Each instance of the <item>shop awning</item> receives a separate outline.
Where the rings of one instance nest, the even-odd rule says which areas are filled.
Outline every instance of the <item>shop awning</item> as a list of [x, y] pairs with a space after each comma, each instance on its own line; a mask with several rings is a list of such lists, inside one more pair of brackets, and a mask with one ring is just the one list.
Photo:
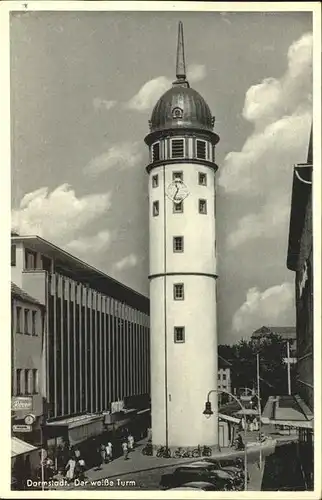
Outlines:
[[258, 416], [259, 414], [258, 410], [246, 408], [244, 410], [240, 410], [236, 412], [236, 415], [241, 415], [239, 416], [247, 415], [251, 415]]
[[57, 435], [57, 431], [60, 431], [62, 435], [67, 432], [70, 443], [74, 445], [83, 441], [101, 434], [104, 430], [103, 423], [103, 417], [99, 415], [82, 415], [84, 416], [73, 417], [58, 421], [51, 422], [47, 423], [47, 428], [55, 430]]
[[38, 448], [22, 440], [12, 436], [11, 441], [11, 457], [13, 457], [29, 453], [38, 449]]
[[306, 404], [299, 396], [295, 395], [296, 396], [270, 396], [265, 406], [261, 419], [262, 423], [267, 424], [281, 425], [290, 427], [307, 428], [313, 429], [313, 414]]
[[218, 417], [221, 419], [231, 422], [239, 424], [240, 423], [240, 419], [238, 419], [229, 415], [221, 414], [223, 413], [218, 413]]

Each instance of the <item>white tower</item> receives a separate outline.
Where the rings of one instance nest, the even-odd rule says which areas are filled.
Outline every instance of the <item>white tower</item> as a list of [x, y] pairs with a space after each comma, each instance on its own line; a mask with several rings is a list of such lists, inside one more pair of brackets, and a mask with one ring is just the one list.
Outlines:
[[146, 169], [149, 174], [150, 283], [151, 349], [152, 440], [154, 446], [183, 447], [193, 447], [199, 445], [218, 446], [217, 409], [217, 393], [211, 399], [215, 415], [207, 420], [203, 414], [208, 391], [217, 389], [216, 259], [215, 206], [215, 146], [220, 139], [213, 131], [214, 120], [207, 104], [200, 94], [191, 88], [186, 78], [182, 24], [180, 21], [178, 37], [176, 79], [171, 89], [162, 96], [154, 107], [150, 122], [150, 132], [145, 139], [150, 151], [150, 162]]

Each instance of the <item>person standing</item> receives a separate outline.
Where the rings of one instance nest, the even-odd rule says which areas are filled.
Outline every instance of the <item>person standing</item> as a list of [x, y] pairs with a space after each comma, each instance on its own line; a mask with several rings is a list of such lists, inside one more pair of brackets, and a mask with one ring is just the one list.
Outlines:
[[123, 452], [124, 460], [127, 460], [128, 458], [128, 445], [127, 441], [124, 440], [122, 443], [122, 448]]
[[106, 462], [110, 462], [112, 459], [112, 443], [109, 441], [106, 446], [105, 448], [106, 454]]
[[134, 448], [134, 438], [132, 434], [129, 434], [128, 437], [128, 445], [129, 451], [132, 451]]
[[66, 467], [66, 479], [70, 482], [74, 479], [76, 463], [76, 461], [74, 457], [71, 457], [68, 461]]

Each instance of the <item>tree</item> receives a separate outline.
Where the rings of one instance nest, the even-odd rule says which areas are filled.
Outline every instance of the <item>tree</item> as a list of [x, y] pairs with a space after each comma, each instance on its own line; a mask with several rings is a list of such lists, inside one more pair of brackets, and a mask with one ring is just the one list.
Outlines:
[[237, 389], [245, 387], [257, 389], [257, 353], [260, 357], [260, 383], [261, 397], [265, 400], [271, 395], [278, 395], [287, 394], [287, 369], [283, 360], [286, 354], [286, 343], [281, 336], [275, 334], [271, 334], [259, 339], [241, 340], [236, 344], [230, 346], [224, 345], [218, 347], [218, 354], [231, 363], [232, 381], [232, 387]]

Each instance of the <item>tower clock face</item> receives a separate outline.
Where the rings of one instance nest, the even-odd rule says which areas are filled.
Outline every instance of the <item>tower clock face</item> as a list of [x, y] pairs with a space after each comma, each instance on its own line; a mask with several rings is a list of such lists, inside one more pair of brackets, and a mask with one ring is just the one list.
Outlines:
[[176, 178], [178, 179], [174, 179], [174, 181], [169, 184], [167, 191], [167, 196], [175, 203], [180, 203], [190, 194], [188, 189], [187, 187], [180, 178]]

